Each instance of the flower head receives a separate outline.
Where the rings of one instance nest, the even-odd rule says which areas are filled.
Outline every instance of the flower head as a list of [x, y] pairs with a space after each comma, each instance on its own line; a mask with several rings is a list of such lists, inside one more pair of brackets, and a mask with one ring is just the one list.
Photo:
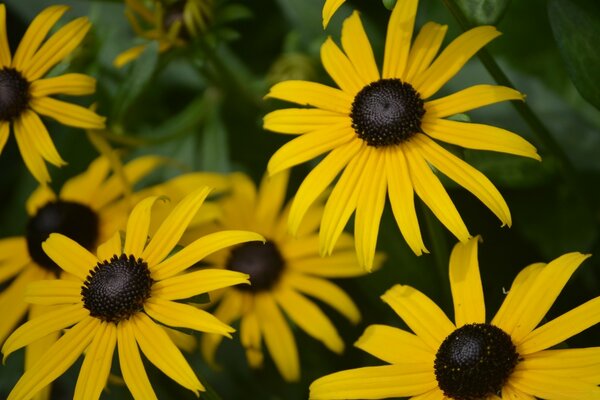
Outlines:
[[[241, 174], [232, 175], [232, 195], [222, 201], [223, 214], [216, 229], [226, 228], [246, 229], [258, 232], [266, 238], [266, 243], [251, 242], [234, 247], [225, 252], [216, 253], [207, 261], [213, 266], [250, 275], [250, 286], [236, 286], [211, 294], [211, 299], [219, 303], [214, 314], [227, 323], [240, 320], [240, 338], [251, 367], [260, 367], [263, 362], [262, 341], [284, 379], [290, 381], [299, 380], [300, 366], [298, 351], [293, 334], [284, 314], [298, 327], [333, 351], [342, 352], [344, 344], [333, 324], [310, 298], [315, 298], [332, 307], [353, 322], [357, 323], [360, 317], [358, 310], [348, 295], [327, 278], [359, 276], [367, 273], [360, 266], [352, 249], [353, 241], [349, 235], [343, 235], [334, 256], [322, 258], [318, 255], [318, 238], [316, 230], [322, 207], [318, 206], [311, 209], [296, 238], [288, 234], [286, 228], [286, 218], [290, 206], [284, 206], [288, 177], [286, 171], [269, 178], [265, 176], [258, 190], [249, 178]], [[205, 357], [210, 363], [214, 363], [215, 353], [222, 338], [216, 335], [204, 335], [201, 341], [201, 348]], [[382, 257], [378, 256], [375, 264], [380, 265]]]
[[65, 164], [55, 147], [49, 134], [38, 114], [50, 117], [65, 125], [87, 129], [100, 129], [104, 127], [104, 118], [86, 108], [55, 99], [49, 96], [60, 94], [81, 96], [94, 93], [96, 81], [90, 76], [74, 73], [43, 79], [48, 71], [70, 54], [81, 42], [91, 26], [86, 17], [80, 17], [66, 24], [44, 42], [45, 37], [62, 15], [69, 9], [65, 6], [51, 6], [43, 10], [32, 22], [21, 41], [13, 57], [9, 49], [6, 31], [6, 10], [4, 4], [0, 4], [0, 154], [6, 144], [11, 125], [22, 157], [27, 167], [35, 178], [41, 183], [49, 183], [50, 177], [44, 161], [60, 167]]
[[321, 378], [312, 383], [310, 395], [311, 399], [338, 399], [404, 397], [433, 400], [518, 399], [600, 399], [600, 347], [576, 349], [549, 349], [600, 321], [600, 297], [593, 299], [554, 319], [538, 326], [573, 273], [588, 256], [578, 253], [566, 254], [547, 264], [539, 263], [528, 266], [517, 277], [503, 303], [493, 319], [487, 324], [485, 317], [485, 305], [477, 258], [478, 237], [465, 242], [457, 244], [451, 254], [449, 272], [454, 305], [455, 323], [451, 322], [437, 305], [423, 294], [410, 286], [395, 285], [381, 297], [402, 319], [414, 333], [384, 325], [370, 325], [354, 345], [391, 365], [368, 367], [338, 372]]
[[389, 20], [382, 73], [378, 69], [373, 53], [359, 16], [356, 12], [344, 22], [341, 39], [343, 52], [330, 37], [321, 48], [321, 62], [340, 89], [305, 81], [286, 81], [273, 86], [267, 96], [311, 107], [278, 110], [265, 115], [263, 127], [272, 131], [300, 136], [281, 147], [269, 160], [268, 171], [274, 174], [328, 152], [324, 159], [310, 172], [298, 190], [290, 212], [289, 229], [296, 231], [310, 204], [341, 174], [328, 199], [321, 224], [321, 253], [330, 254], [336, 241], [350, 217], [356, 210], [355, 227], [356, 248], [360, 263], [370, 269], [375, 251], [380, 218], [388, 195], [397, 224], [410, 248], [418, 255], [427, 252], [420, 230], [414, 203], [415, 192], [446, 227], [461, 241], [469, 240], [470, 235], [460, 215], [434, 171], [441, 172], [474, 194], [506, 225], [512, 224], [509, 209], [498, 190], [483, 174], [438, 144], [436, 140], [472, 149], [491, 150], [539, 159], [534, 147], [519, 136], [506, 130], [486, 125], [449, 120], [445, 117], [502, 101], [524, 99], [519, 92], [503, 86], [479, 85], [433, 100], [429, 100], [484, 45], [500, 34], [493, 26], [482, 26], [466, 32], [452, 42], [435, 58], [442, 43], [447, 27], [432, 22], [425, 24], [411, 46], [411, 40], [418, 0], [403, 0], [397, 2]]
[[97, 256], [64, 235], [53, 233], [43, 244], [44, 250], [59, 267], [77, 278], [41, 281], [28, 285], [25, 298], [34, 304], [55, 305], [54, 309], [22, 325], [6, 341], [2, 350], [5, 357], [16, 350], [44, 336], [70, 327], [62, 337], [50, 347], [30, 370], [26, 371], [9, 395], [9, 399], [27, 399], [63, 373], [85, 352], [85, 356], [76, 385], [74, 399], [97, 399], [106, 383], [109, 373], [114, 350], [118, 347], [120, 367], [126, 384], [136, 400], [156, 398], [145, 372], [138, 347], [152, 363], [179, 384], [196, 393], [203, 390], [203, 386], [169, 336], [155, 321], [167, 326], [228, 335], [234, 330], [209, 314], [181, 301], [214, 289], [247, 282], [247, 275], [231, 271], [216, 270], [184, 271], [211, 253], [231, 245], [263, 239], [259, 234], [243, 231], [222, 231], [200, 238], [176, 253], [171, 255], [183, 232], [200, 207], [211, 189], [203, 188], [194, 191], [179, 202], [165, 219], [151, 239], [147, 240], [152, 207], [159, 197], [150, 197], [138, 203], [129, 216], [124, 242], [118, 232], [98, 247]]

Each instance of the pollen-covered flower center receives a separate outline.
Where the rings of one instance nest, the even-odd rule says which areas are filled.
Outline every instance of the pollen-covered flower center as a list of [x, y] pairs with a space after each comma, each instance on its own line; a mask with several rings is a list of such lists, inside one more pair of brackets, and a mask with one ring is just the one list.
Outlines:
[[446, 397], [456, 400], [477, 400], [484, 399], [493, 394], [499, 393], [518, 362], [519, 356], [509, 335], [499, 328], [489, 324], [467, 324], [456, 330], [445, 339], [438, 350], [434, 364], [435, 374], [440, 388]]
[[231, 252], [226, 265], [227, 269], [248, 274], [251, 286], [242, 285], [237, 287], [238, 289], [256, 292], [268, 290], [278, 281], [284, 268], [285, 264], [284, 260], [275, 244], [268, 240], [266, 243], [256, 242], [251, 242], [240, 245], [234, 248]]
[[46, 255], [41, 246], [42, 242], [46, 240], [51, 233], [60, 233], [74, 240], [82, 246], [91, 251], [95, 245], [98, 238], [99, 228], [99, 222], [97, 214], [89, 207], [80, 203], [67, 201], [58, 200], [47, 203], [39, 209], [34, 216], [30, 217], [26, 229], [26, 235], [28, 250], [31, 257], [37, 264], [53, 272], [57, 273], [61, 270], [59, 266]]
[[425, 112], [423, 101], [417, 91], [409, 84], [397, 79], [382, 79], [366, 86], [357, 94], [352, 105], [351, 113], [352, 125], [357, 135], [369, 145], [375, 147], [387, 146], [400, 144], [416, 133], [421, 131], [421, 119]]
[[83, 298], [84, 307], [90, 311], [90, 315], [104, 321], [116, 323], [129, 317], [142, 310], [144, 303], [149, 296], [153, 282], [146, 262], [139, 258], [137, 259], [132, 255], [123, 254], [119, 256], [113, 256], [110, 260], [99, 263], [91, 270], [82, 287], [81, 293]]
[[30, 99], [29, 88], [29, 82], [24, 78], [20, 72], [13, 68], [3, 67], [5, 68], [0, 69], [0, 121], [10, 121], [19, 116], [27, 107]]

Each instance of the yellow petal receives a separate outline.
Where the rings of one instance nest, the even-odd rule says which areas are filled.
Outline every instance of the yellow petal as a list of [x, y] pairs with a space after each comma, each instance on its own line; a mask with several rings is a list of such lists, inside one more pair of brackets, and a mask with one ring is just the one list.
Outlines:
[[327, 26], [331, 18], [335, 12], [345, 1], [346, 0], [326, 0], [322, 11], [322, 18], [323, 28], [324, 30]]
[[333, 352], [340, 353], [344, 350], [344, 343], [334, 326], [321, 310], [314, 303], [295, 291], [288, 288], [282, 288], [273, 292], [275, 299], [285, 312], [290, 319], [301, 329], [314, 338], [320, 341]]
[[478, 258], [478, 245], [479, 237], [477, 236], [464, 243], [459, 243], [455, 245], [450, 256], [449, 267], [449, 274], [455, 314], [455, 323], [458, 329], [465, 324], [480, 323], [485, 323], [485, 305], [482, 285], [479, 271]]
[[[249, 364], [252, 368], [258, 368], [262, 367], [264, 358], [261, 348], [262, 335], [261, 334], [259, 322], [256, 311], [250, 306], [245, 306], [249, 309], [244, 312], [240, 324], [240, 340], [246, 352], [246, 356]], [[244, 304], [248, 304], [248, 300], [253, 298], [249, 296], [245, 296], [243, 300]]]
[[114, 256], [118, 256], [123, 253], [121, 241], [121, 232], [115, 232], [110, 239], [98, 246], [97, 253], [99, 261], [100, 260], [106, 261], [111, 259]]
[[157, 282], [153, 285], [152, 290], [153, 295], [167, 300], [176, 300], [190, 298], [201, 293], [205, 293], [231, 286], [244, 283], [248, 284], [249, 275], [233, 271], [218, 269], [203, 269], [196, 271], [171, 277]]
[[595, 384], [600, 380], [600, 347], [592, 347], [590, 348], [552, 350], [542, 351], [527, 355], [517, 366], [516, 370], [523, 370], [524, 374], [528, 371], [537, 371], [556, 375], [557, 379], [571, 379], [573, 378]]
[[33, 143], [40, 155], [46, 160], [54, 165], [59, 166], [59, 167], [67, 164], [60, 156], [46, 128], [40, 119], [38, 115], [30, 110], [26, 110], [21, 115], [20, 120], [24, 129], [34, 138]]
[[126, 384], [129, 390], [135, 399], [146, 399], [151, 400], [157, 398], [153, 390], [147, 375], [135, 340], [135, 336], [133, 332], [133, 322], [129, 320], [123, 320], [117, 326], [117, 337], [119, 360], [121, 371]]
[[163, 328], [175, 345], [186, 352], [191, 353], [196, 349], [196, 339], [194, 335], [184, 333], [178, 330], [172, 329], [165, 326]]
[[266, 174], [264, 175], [259, 188], [257, 201], [255, 211], [255, 220], [265, 227], [273, 226], [280, 213], [285, 200], [287, 187], [289, 178], [289, 171], [283, 171], [276, 174], [270, 175]]
[[399, 364], [428, 363], [433, 366], [435, 354], [418, 336], [397, 328], [385, 325], [369, 325], [354, 345], [364, 351], [390, 364]]
[[300, 134], [341, 124], [348, 120], [349, 117], [336, 112], [314, 108], [291, 108], [273, 111], [264, 116], [263, 127], [264, 129], [280, 133], [289, 134]]
[[348, 58], [356, 70], [360, 78], [362, 78], [363, 86], [371, 82], [379, 81], [380, 77], [371, 46], [360, 19], [358, 12], [354, 11], [352, 15], [343, 22], [341, 39], [343, 48]]
[[427, 22], [421, 29], [414, 42], [409, 52], [406, 69], [403, 77], [405, 82], [411, 82], [427, 68], [429, 67], [434, 58], [437, 54], [441, 46], [447, 30], [447, 25], [442, 25], [432, 22]]
[[96, 84], [96, 80], [90, 76], [78, 73], [69, 73], [60, 76], [33, 81], [30, 86], [30, 93], [32, 97], [43, 97], [57, 94], [61, 94], [79, 96], [95, 93]]
[[138, 58], [144, 51], [148, 45], [146, 43], [141, 45], [135, 46], [122, 52], [118, 54], [118, 56], [114, 59], [113, 64], [116, 68], [121, 68], [125, 65]]
[[447, 399], [439, 388], [435, 388], [427, 392], [420, 395], [411, 397], [411, 400], [445, 400]]
[[8, 138], [10, 131], [10, 123], [5, 121], [1, 121], [0, 124], [0, 154], [1, 154], [3, 150], [8, 139]]
[[27, 200], [26, 205], [27, 212], [29, 216], [33, 216], [37, 214], [38, 209], [44, 206], [48, 203], [56, 200], [56, 196], [53, 190], [49, 186], [45, 185], [39, 185], [36, 189], [29, 197]]
[[466, 148], [480, 150], [486, 150], [507, 153], [531, 158], [539, 161], [542, 158], [537, 154], [537, 150], [534, 146], [518, 135], [509, 131], [494, 126], [439, 119], [425, 119], [422, 123], [422, 129], [426, 134], [435, 139]]
[[81, 281], [85, 281], [89, 273], [99, 262], [98, 258], [73, 240], [59, 233], [51, 233], [48, 239], [42, 243], [42, 248], [53, 261], [64, 270], [78, 277]]
[[36, 133], [27, 130], [24, 126], [21, 118], [18, 118], [13, 121], [14, 134], [19, 150], [25, 164], [34, 177], [39, 183], [44, 184], [50, 182], [50, 177], [44, 161], [35, 144], [35, 140], [32, 136]]
[[[10, 67], [11, 63], [11, 55], [9, 46], [7, 38], [6, 25], [6, 9], [4, 4], [0, 4], [0, 68]], [[2, 150], [3, 145], [0, 145], [0, 154]]]
[[344, 115], [349, 115], [354, 96], [346, 93], [344, 91], [321, 84], [307, 81], [290, 80], [279, 83], [272, 87], [265, 98], [274, 98], [291, 102], [306, 106], [312, 106], [340, 113]]
[[139, 202], [131, 212], [128, 220], [125, 240], [123, 252], [128, 255], [132, 255], [135, 257], [140, 257], [148, 240], [148, 234], [151, 218], [151, 209], [154, 204], [159, 198], [158, 196], [151, 196]]
[[320, 52], [322, 64], [324, 68], [336, 84], [345, 92], [352, 96], [356, 95], [369, 81], [364, 80], [358, 74], [351, 62], [330, 37], [328, 37], [321, 47], [321, 52]]
[[448, 45], [431, 65], [428, 69], [414, 79], [413, 86], [420, 94], [422, 99], [426, 99], [437, 92], [442, 86], [458, 73], [470, 58], [489, 42], [500, 35], [496, 28], [491, 26], [480, 26], [466, 31]]
[[10, 237], [8, 238], [0, 239], [0, 282], [4, 282], [22, 271], [29, 265], [35, 265], [32, 260], [28, 252], [27, 245], [25, 237]]
[[536, 398], [526, 393], [514, 388], [509, 382], [503, 386], [501, 392], [502, 396], [502, 400], [536, 400]]
[[0, 294], [0, 310], [2, 317], [0, 320], [0, 343], [3, 343], [5, 338], [12, 333], [26, 314], [29, 306], [24, 300], [24, 292], [27, 286], [33, 281], [39, 279], [43, 274], [36, 266], [30, 266], [18, 275], [8, 286], [4, 288]]
[[101, 322], [94, 333], [93, 339], [86, 352], [85, 356], [77, 381], [73, 398], [82, 400], [93, 399], [99, 399], [108, 379], [117, 338], [117, 328], [113, 323], [107, 322]]
[[[242, 313], [242, 296], [235, 291], [229, 291], [222, 299], [214, 313], [214, 316], [225, 324], [229, 324], [241, 318]], [[217, 349], [223, 338], [223, 335], [213, 334], [204, 334], [201, 339], [200, 346], [203, 357], [210, 366], [214, 367], [216, 366], [215, 355]], [[241, 326], [239, 331], [242, 331]]]
[[94, 112], [86, 108], [76, 105], [48, 97], [36, 98], [31, 99], [30, 104], [31, 108], [38, 113], [52, 118], [65, 125], [86, 129], [103, 129], [105, 126], [105, 118], [98, 115]]
[[[82, 173], [70, 179], [64, 183], [60, 191], [60, 198], [63, 199], [91, 205], [96, 196], [99, 196], [98, 189], [110, 171], [110, 166], [107, 157], [100, 156], [91, 162], [86, 170]], [[94, 210], [99, 208], [91, 206]]]
[[269, 161], [267, 169], [271, 175], [307, 161], [349, 142], [354, 138], [354, 132], [349, 125], [349, 121], [336, 126], [326, 127], [320, 130], [310, 132], [296, 138], [287, 143], [275, 152]]
[[342, 371], [328, 375], [318, 379], [311, 384], [309, 398], [314, 400], [321, 399], [373, 399], [397, 397], [408, 397], [418, 395], [429, 391], [435, 388], [437, 384], [431, 363], [423, 364], [412, 363], [406, 364], [366, 367]]
[[288, 263], [290, 269], [327, 278], [352, 277], [365, 275], [367, 272], [357, 261], [356, 255], [354, 251], [345, 251], [341, 252], [335, 252], [333, 255], [325, 257], [309, 257], [297, 260], [289, 260]]
[[419, 291], [409, 286], [401, 285], [395, 285], [381, 296], [382, 300], [388, 304], [412, 330], [432, 351], [437, 352], [440, 345], [447, 336], [455, 330], [455, 327], [446, 316], [442, 310], [431, 300]]
[[384, 61], [382, 75], [383, 78], [400, 78], [403, 76], [407, 62], [418, 4], [418, 0], [403, 0], [396, 3], [388, 23], [387, 33], [385, 47]]
[[81, 290], [82, 286], [81, 282], [68, 280], [56, 279], [54, 280], [42, 280], [30, 283], [25, 291], [26, 301], [30, 303], [45, 305], [62, 304], [69, 304], [80, 303], [82, 300]]
[[600, 388], [595, 384], [591, 384], [573, 377], [566, 379], [553, 374], [530, 370], [523, 371], [517, 369], [511, 375], [509, 379], [512, 386], [518, 390], [542, 399], [580, 400], [584, 399], [589, 400], [595, 400], [600, 399]]
[[475, 85], [457, 92], [435, 100], [425, 102], [424, 106], [426, 111], [424, 119], [430, 121], [435, 118], [441, 118], [472, 110], [485, 106], [508, 100], [523, 100], [524, 96], [520, 92], [508, 87], [492, 85]]
[[260, 241], [264, 242], [265, 240], [262, 236], [256, 233], [244, 231], [222, 231], [207, 235], [198, 239], [162, 262], [155, 266], [150, 266], [153, 278], [158, 281], [168, 278], [186, 269], [204, 258], [208, 255], [227, 247], [246, 242], [255, 241]]

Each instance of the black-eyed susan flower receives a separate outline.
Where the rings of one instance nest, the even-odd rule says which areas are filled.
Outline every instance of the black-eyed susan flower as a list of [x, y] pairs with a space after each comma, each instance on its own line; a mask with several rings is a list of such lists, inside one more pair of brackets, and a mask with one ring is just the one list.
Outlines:
[[380, 218], [388, 195], [396, 221], [408, 245], [418, 255], [427, 251], [422, 239], [414, 203], [415, 192], [446, 227], [463, 243], [470, 235], [460, 215], [434, 171], [441, 172], [474, 194], [506, 225], [511, 225], [510, 212], [501, 194], [483, 174], [438, 144], [436, 140], [472, 149], [490, 150], [539, 159], [534, 147], [518, 135], [497, 127], [444, 119], [449, 116], [490, 104], [508, 100], [523, 100], [522, 94], [507, 87], [488, 85], [477, 85], [435, 100], [427, 100], [460, 70], [473, 54], [500, 33], [492, 26], [481, 26], [468, 31], [452, 42], [436, 57], [447, 28], [431, 22], [424, 25], [411, 47], [411, 39], [418, 0], [399, 0], [391, 15], [388, 27], [382, 73], [380, 74], [359, 16], [356, 12], [344, 22], [341, 39], [343, 52], [330, 37], [321, 48], [322, 64], [341, 89], [306, 81], [286, 81], [273, 86], [267, 96], [312, 107], [277, 110], [265, 116], [264, 127], [272, 131], [300, 136], [287, 143], [272, 156], [268, 165], [269, 173], [274, 174], [328, 152], [327, 156], [309, 173], [297, 192], [290, 213], [290, 230], [296, 231], [308, 207], [341, 172], [326, 204], [320, 229], [322, 254], [330, 254], [337, 239], [355, 210], [355, 230], [356, 248], [360, 263], [371, 268], [376, 245]]
[[326, 0], [324, 6], [322, 10], [322, 18], [323, 28], [325, 29], [329, 23], [330, 19], [337, 10], [346, 0]]
[[39, 115], [50, 117], [65, 125], [88, 129], [100, 129], [104, 127], [104, 118], [86, 108], [49, 97], [58, 94], [79, 96], [94, 93], [96, 82], [94, 78], [83, 74], [71, 73], [43, 79], [50, 69], [69, 55], [81, 42], [91, 26], [87, 17], [80, 17], [66, 24], [44, 42], [46, 36], [61, 16], [69, 9], [65, 6], [50, 6], [35, 17], [21, 41], [13, 57], [8, 46], [6, 30], [6, 10], [4, 4], [0, 4], [0, 154], [4, 148], [12, 125], [16, 141], [25, 164], [35, 178], [41, 183], [49, 182], [50, 178], [45, 161], [57, 166], [65, 165]]
[[[259, 368], [263, 362], [263, 341], [281, 375], [288, 381], [295, 381], [300, 377], [299, 356], [293, 333], [287, 321], [286, 316], [300, 329], [321, 342], [329, 349], [339, 353], [344, 349], [344, 343], [333, 324], [310, 298], [315, 298], [327, 304], [355, 323], [360, 319], [359, 312], [350, 297], [336, 285], [326, 279], [364, 275], [365, 271], [359, 265], [355, 255], [351, 236], [344, 234], [338, 245], [336, 254], [327, 258], [321, 258], [318, 253], [318, 236], [316, 230], [322, 209], [319, 205], [311, 209], [296, 238], [291, 237], [286, 231], [286, 218], [290, 206], [283, 207], [288, 179], [287, 171], [270, 177], [265, 176], [258, 190], [249, 178], [241, 174], [232, 175], [232, 195], [222, 201], [223, 212], [218, 228], [248, 229], [262, 234], [267, 240], [265, 244], [254, 242], [246, 243], [217, 254], [206, 260], [213, 266], [250, 275], [251, 286], [236, 286], [211, 294], [211, 299], [219, 303], [214, 315], [228, 324], [240, 320], [240, 337], [250, 367]], [[201, 350], [209, 363], [215, 364], [215, 353], [223, 337], [205, 334], [201, 340]], [[383, 257], [377, 256], [376, 264], [380, 263]]]
[[30, 284], [26, 290], [26, 300], [34, 304], [51, 305], [56, 308], [20, 326], [5, 342], [2, 350], [5, 357], [20, 348], [54, 332], [69, 328], [38, 360], [20, 379], [10, 393], [9, 399], [28, 399], [63, 373], [85, 352], [74, 395], [75, 399], [97, 399], [105, 385], [109, 374], [114, 351], [118, 347], [118, 358], [125, 383], [136, 399], [151, 399], [156, 397], [144, 369], [139, 350], [157, 367], [176, 382], [197, 394], [204, 388], [181, 353], [161, 326], [190, 329], [228, 336], [234, 330], [210, 314], [190, 305], [179, 302], [211, 290], [247, 282], [248, 275], [239, 272], [209, 269], [192, 272], [185, 271], [209, 254], [222, 248], [250, 241], [263, 240], [259, 234], [243, 231], [222, 231], [198, 239], [176, 253], [172, 252], [190, 222], [211, 190], [205, 187], [194, 191], [180, 201], [159, 227], [154, 236], [148, 240], [148, 229], [150, 224], [152, 207], [159, 197], [153, 196], [139, 202], [130, 214], [123, 244], [119, 231], [98, 247], [96, 256], [64, 235], [53, 233], [42, 245], [45, 252], [59, 267], [76, 278], [40, 281]]
[[588, 256], [578, 253], [568, 253], [546, 264], [540, 263], [530, 265], [517, 276], [500, 308], [490, 323], [486, 323], [486, 313], [477, 257], [477, 238], [457, 244], [451, 254], [449, 272], [454, 305], [455, 323], [451, 322], [437, 305], [419, 291], [409, 286], [397, 285], [388, 290], [382, 297], [414, 333], [390, 326], [370, 325], [354, 345], [391, 365], [359, 368], [335, 373], [316, 380], [311, 386], [310, 398], [315, 399], [339, 399], [405, 397], [422, 400], [527, 399], [542, 399], [587, 400], [600, 399], [600, 347], [572, 349], [549, 349], [600, 321], [600, 297], [595, 298], [552, 320], [539, 325], [572, 274]]

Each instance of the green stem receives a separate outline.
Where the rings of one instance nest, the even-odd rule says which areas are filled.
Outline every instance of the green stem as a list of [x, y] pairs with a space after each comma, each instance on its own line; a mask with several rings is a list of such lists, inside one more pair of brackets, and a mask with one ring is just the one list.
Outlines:
[[450, 305], [451, 295], [449, 288], [448, 267], [450, 249], [447, 240], [446, 234], [441, 224], [429, 209], [421, 202], [421, 206], [424, 216], [427, 233], [429, 237], [430, 247], [431, 252], [434, 258], [434, 262], [438, 273], [440, 292], [444, 306]]

